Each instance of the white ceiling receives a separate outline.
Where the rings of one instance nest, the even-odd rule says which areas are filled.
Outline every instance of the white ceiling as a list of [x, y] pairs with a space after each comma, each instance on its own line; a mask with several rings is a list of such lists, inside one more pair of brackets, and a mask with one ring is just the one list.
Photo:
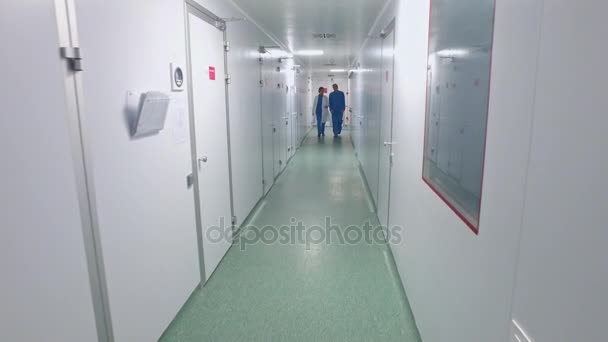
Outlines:
[[[297, 60], [304, 64], [317, 74], [328, 74], [330, 69], [348, 69], [358, 53], [372, 26], [387, 0], [237, 0], [232, 1], [243, 10], [264, 29], [276, 39], [293, 52], [300, 50], [321, 49], [326, 53], [322, 56], [308, 57], [296, 56]], [[336, 38], [330, 39], [322, 39], [314, 38], [313, 34], [325, 34], [335, 32]], [[336, 66], [328, 66], [332, 61]]]

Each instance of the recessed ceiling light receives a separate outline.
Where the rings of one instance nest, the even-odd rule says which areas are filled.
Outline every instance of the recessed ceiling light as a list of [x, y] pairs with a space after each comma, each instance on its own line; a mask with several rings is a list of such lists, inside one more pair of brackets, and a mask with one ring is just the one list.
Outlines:
[[324, 55], [324, 51], [322, 50], [301, 50], [295, 52], [296, 55], [305, 56], [319, 56]]
[[468, 55], [469, 54], [469, 50], [465, 49], [446, 49], [438, 51], [437, 52], [436, 54], [440, 57], [448, 58], [453, 57], [464, 57]]

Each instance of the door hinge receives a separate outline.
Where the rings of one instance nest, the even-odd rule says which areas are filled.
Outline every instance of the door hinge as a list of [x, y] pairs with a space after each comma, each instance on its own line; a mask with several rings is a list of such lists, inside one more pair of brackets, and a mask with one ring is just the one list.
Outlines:
[[264, 82], [265, 81], [261, 80], [259, 82], [259, 87], [262, 88], [264, 87]]
[[226, 84], [231, 84], [231, 76], [232, 75], [228, 74], [225, 76], [225, 80]]
[[264, 179], [262, 181], [262, 185], [266, 185], [266, 183]]
[[224, 43], [224, 48], [225, 52], [229, 52], [230, 50], [230, 42], [226, 41]]
[[232, 216], [232, 225], [236, 225], [237, 223], [237, 216]]
[[82, 57], [80, 47], [60, 47], [61, 57], [69, 61], [69, 66], [72, 71], [83, 71]]

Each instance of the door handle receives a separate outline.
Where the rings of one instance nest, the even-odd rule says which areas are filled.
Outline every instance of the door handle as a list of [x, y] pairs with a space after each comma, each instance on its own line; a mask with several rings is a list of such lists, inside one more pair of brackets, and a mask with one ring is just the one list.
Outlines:
[[390, 146], [398, 144], [395, 142], [384, 142], [384, 146]]

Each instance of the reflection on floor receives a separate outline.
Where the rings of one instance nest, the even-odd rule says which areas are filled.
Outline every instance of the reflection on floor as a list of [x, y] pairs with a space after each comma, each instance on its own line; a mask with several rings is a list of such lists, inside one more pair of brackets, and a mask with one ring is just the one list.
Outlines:
[[[253, 217], [251, 227], [243, 229], [240, 243], [234, 245], [205, 287], [195, 293], [161, 339], [162, 342], [179, 341], [395, 341], [416, 342], [420, 340], [409, 305], [401, 287], [387, 246], [382, 243], [370, 243], [354, 234], [340, 243], [339, 235], [353, 225], [361, 227], [367, 222], [376, 225], [377, 221], [370, 205], [348, 134], [338, 139], [329, 136], [318, 141], [316, 132], [312, 132]], [[319, 242], [324, 234], [326, 217], [330, 218], [333, 225], [340, 225], [334, 239]], [[300, 221], [305, 229], [300, 239], [290, 226], [296, 226]]]

